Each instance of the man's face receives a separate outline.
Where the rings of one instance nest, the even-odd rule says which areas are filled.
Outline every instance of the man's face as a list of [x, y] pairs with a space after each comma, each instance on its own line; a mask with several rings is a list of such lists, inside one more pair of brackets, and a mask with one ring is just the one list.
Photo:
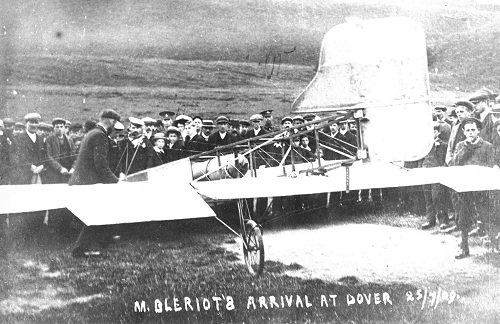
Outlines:
[[295, 126], [303, 124], [303, 121], [298, 119], [296, 119], [295, 121], [294, 119], [293, 125]]
[[282, 124], [283, 128], [289, 130], [287, 129], [291, 129], [289, 128], [293, 126], [293, 125], [291, 121], [286, 120], [283, 124], [283, 126]]
[[486, 101], [480, 101], [475, 105], [475, 109], [476, 113], [482, 113], [486, 110], [489, 109], [488, 104], [487, 105]]
[[163, 119], [162, 122], [164, 128], [167, 129], [168, 127], [172, 125], [172, 119], [169, 117], [167, 117]]
[[69, 128], [70, 124], [66, 124], [64, 128], [64, 134], [68, 134], [69, 132]]
[[[81, 136], [82, 135], [80, 131], [80, 129], [73, 129], [69, 131], [68, 137], [73, 138], [79, 136]], [[62, 130], [64, 133], [64, 128]]]
[[178, 139], [178, 135], [175, 133], [169, 133], [168, 137], [170, 142], [170, 143], [174, 144]]
[[202, 131], [205, 136], [209, 136], [211, 134], [212, 128], [210, 127], [202, 127]]
[[145, 126], [145, 130], [146, 134], [151, 134], [155, 129], [156, 128], [154, 124], [146, 124]]
[[468, 124], [464, 125], [464, 135], [466, 136], [466, 140], [470, 142], [472, 142], [476, 140], [479, 134], [479, 131], [476, 124], [474, 123], [466, 123]]
[[439, 120], [443, 120], [444, 118], [444, 111], [440, 109], [434, 109], [434, 113]]
[[329, 125], [330, 129], [330, 130], [332, 133], [336, 133], [339, 129], [339, 125], [337, 123], [333, 123]]
[[20, 127], [14, 127], [13, 132], [14, 135], [20, 134], [24, 132], [24, 129]]
[[36, 133], [38, 128], [39, 123], [38, 120], [28, 120], [26, 123], [26, 130], [30, 133]]
[[299, 147], [300, 145], [300, 138], [296, 137], [292, 140], [294, 141], [292, 142], [294, 147]]
[[64, 124], [60, 123], [61, 124], [55, 124], [54, 127], [54, 134], [59, 137], [61, 137], [63, 135], [64, 129], [65, 128]]
[[340, 124], [340, 128], [343, 132], [344, 131], [347, 129], [347, 123], [342, 123]]
[[248, 126], [246, 125], [241, 125], [241, 129], [240, 134], [244, 136], [245, 135], [247, 134], [248, 130]]
[[159, 149], [163, 149], [163, 148], [165, 145], [165, 140], [163, 139], [157, 139], [155, 142], [155, 146], [159, 148]]
[[136, 137], [140, 135], [142, 135], [143, 131], [142, 127], [134, 124], [130, 124], [129, 127], [129, 136], [132, 137]]
[[228, 124], [226, 123], [219, 123], [217, 124], [218, 130], [220, 133], [224, 133], [226, 132], [228, 128]]
[[470, 113], [466, 108], [462, 106], [457, 106], [459, 107], [456, 107], [455, 111], [457, 115], [458, 119], [460, 122], [464, 120], [466, 118], [470, 117]]
[[185, 127], [187, 134], [188, 135], [191, 137], [193, 137], [197, 133], [194, 123], [189, 123], [191, 124], [187, 124]]
[[194, 119], [193, 121], [195, 128], [195, 129], [197, 133], [200, 129], [201, 131], [202, 125], [202, 120], [198, 118]]
[[309, 143], [309, 139], [308, 137], [305, 137], [301, 138], [301, 144], [303, 147], [307, 147]]
[[259, 120], [256, 120], [252, 121], [253, 128], [256, 130], [258, 130], [261, 126], [261, 121]]

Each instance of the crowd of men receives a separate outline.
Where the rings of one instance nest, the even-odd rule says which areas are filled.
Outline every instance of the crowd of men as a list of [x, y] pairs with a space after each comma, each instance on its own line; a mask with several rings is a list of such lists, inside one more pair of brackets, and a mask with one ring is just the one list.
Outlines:
[[[282, 118], [279, 126], [274, 120], [271, 109], [252, 115], [248, 121], [219, 116], [214, 121], [197, 116], [177, 115], [170, 111], [159, 112], [161, 119], [129, 117], [123, 126], [117, 113], [111, 110], [104, 110], [99, 121], [89, 120], [83, 125], [57, 117], [49, 124], [41, 122], [42, 118], [38, 113], [29, 113], [24, 118], [24, 123], [16, 122], [10, 118], [0, 119], [0, 185], [18, 184], [57, 183], [83, 184], [116, 182], [132, 174], [186, 157], [209, 151], [215, 148], [280, 130], [280, 134], [257, 155], [256, 166], [275, 166], [285, 163], [311, 162], [320, 157], [325, 160], [341, 160], [355, 157], [357, 148], [356, 125], [350, 120], [326, 123], [308, 123], [304, 128], [299, 125], [320, 119], [314, 114]], [[473, 164], [491, 167], [500, 165], [497, 152], [500, 146], [500, 105], [495, 100], [498, 96], [484, 87], [469, 100], [456, 102], [453, 107], [438, 105], [434, 107], [434, 146], [426, 157], [419, 161], [406, 162], [408, 167], [436, 167]], [[492, 231], [491, 210], [486, 210], [485, 206], [491, 206], [492, 196], [484, 193], [458, 194], [437, 184], [424, 186], [427, 221], [421, 228], [428, 229], [439, 224], [441, 230], [451, 231], [456, 228], [462, 231], [461, 249], [457, 259], [469, 255], [467, 242], [469, 233], [487, 234], [485, 241], [499, 240]], [[315, 128], [321, 130], [319, 138], [312, 132]], [[100, 154], [99, 164], [95, 166], [95, 154]], [[88, 134], [94, 134], [95, 139], [90, 139]], [[456, 221], [455, 227], [451, 226], [450, 221]]]

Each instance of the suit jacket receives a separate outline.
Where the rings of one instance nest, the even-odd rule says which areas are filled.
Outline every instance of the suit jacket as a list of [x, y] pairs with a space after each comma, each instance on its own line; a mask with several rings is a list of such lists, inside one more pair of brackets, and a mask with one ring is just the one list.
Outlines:
[[108, 157], [110, 148], [110, 139], [105, 129], [100, 125], [99, 125], [84, 136], [82, 141], [79, 154], [75, 166], [75, 170], [69, 181], [69, 185], [81, 185], [101, 183], [117, 183], [118, 179], [110, 169]]
[[169, 148], [169, 143], [166, 144], [164, 148], [166, 157], [166, 163], [172, 162], [183, 158], [184, 156], [184, 148], [181, 142], [180, 141], [176, 141], [172, 147], [173, 148]]
[[492, 144], [480, 138], [478, 142], [474, 144], [470, 144], [465, 141], [460, 141], [457, 145], [455, 154], [451, 163], [451, 165], [461, 166], [466, 165], [477, 165], [489, 167], [493, 167], [494, 163], [494, 150]]
[[76, 152], [74, 143], [65, 135], [62, 136], [70, 151], [65, 152], [61, 151], [61, 147], [59, 139], [55, 134], [50, 136], [45, 139], [45, 148], [47, 159], [46, 171], [43, 176], [42, 183], [64, 183], [69, 180], [69, 176], [60, 173], [63, 167], [69, 171], [74, 166], [76, 159], [75, 151]]
[[121, 160], [119, 166], [119, 172], [121, 172], [128, 175], [136, 173], [141, 171], [146, 170], [148, 165], [151, 165], [151, 159], [153, 159], [154, 152], [153, 147], [148, 139], [144, 136], [138, 146], [134, 147], [131, 141], [127, 139], [121, 142], [120, 143], [120, 152]]
[[[209, 136], [208, 140], [208, 144], [209, 144], [211, 149], [212, 149], [218, 146], [223, 146], [231, 144], [236, 142], [237, 141], [235, 137], [228, 131], [227, 133], [226, 131], [226, 136], [222, 139], [219, 132], [217, 131]], [[228, 153], [232, 151], [232, 149], [230, 149], [224, 153]]]
[[163, 149], [163, 153], [157, 151], [153, 148], [154, 153], [151, 159], [148, 160], [148, 164], [147, 168], [151, 168], [159, 166], [167, 162], [167, 154], [165, 148]]
[[12, 184], [31, 184], [33, 173], [31, 170], [31, 165], [39, 166], [44, 165], [45, 161], [44, 143], [42, 137], [36, 134], [36, 140], [34, 144], [27, 133], [22, 133], [14, 137], [12, 156], [12, 164], [15, 168], [11, 178]]
[[207, 142], [201, 135], [197, 134], [191, 139], [186, 138], [185, 145], [185, 155], [190, 156], [204, 152], [209, 150], [209, 146]]
[[269, 132], [264, 129], [265, 128], [261, 128], [257, 136], [255, 133], [255, 129], [251, 128], [253, 129], [248, 130], [246, 136], [246, 138], [252, 138], [258, 136], [262, 136], [260, 135], [266, 134]]

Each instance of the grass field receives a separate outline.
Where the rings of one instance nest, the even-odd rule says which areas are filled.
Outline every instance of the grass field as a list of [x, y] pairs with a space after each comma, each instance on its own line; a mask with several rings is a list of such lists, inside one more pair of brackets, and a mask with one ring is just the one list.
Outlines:
[[[81, 260], [71, 258], [66, 242], [51, 239], [39, 241], [38, 247], [13, 250], [7, 262], [2, 263], [4, 297], [0, 301], [0, 321], [7, 323], [244, 323], [479, 323], [495, 323], [500, 315], [495, 307], [473, 304], [485, 301], [474, 296], [487, 294], [493, 303], [498, 300], [494, 289], [485, 289], [484, 283], [461, 285], [459, 277], [453, 289], [463, 296], [450, 302], [443, 301], [435, 307], [430, 301], [416, 300], [419, 289], [425, 288], [396, 281], [390, 284], [371, 283], [352, 276], [347, 276], [331, 282], [315, 279], [303, 279], [286, 274], [301, 269], [300, 259], [290, 265], [267, 260], [264, 274], [258, 278], [249, 277], [240, 255], [220, 247], [221, 243], [228, 245], [240, 244], [214, 220], [191, 220], [171, 223], [161, 231], [157, 239], [152, 238], [151, 233], [159, 224], [121, 227], [125, 239], [107, 251], [104, 258]], [[346, 222], [385, 224], [415, 228], [424, 220], [420, 217], [396, 215], [391, 210], [370, 214], [365, 207], [339, 217], [337, 209], [309, 215], [307, 226], [318, 224], [342, 224]], [[305, 226], [290, 220], [277, 222], [273, 227]], [[350, 296], [358, 298], [365, 298], [361, 304], [348, 304]], [[176, 312], [173, 298], [180, 298], [179, 307]], [[185, 305], [185, 297], [190, 298], [192, 309]], [[277, 302], [272, 309], [270, 296], [274, 296]], [[330, 213], [331, 217], [327, 220], [322, 216]], [[375, 293], [381, 302], [375, 304]], [[332, 295], [337, 295], [334, 308]], [[216, 301], [219, 296], [220, 305], [218, 311]], [[146, 308], [139, 310], [143, 300]], [[258, 301], [262, 295], [266, 302]], [[164, 305], [166, 297], [168, 308]]]

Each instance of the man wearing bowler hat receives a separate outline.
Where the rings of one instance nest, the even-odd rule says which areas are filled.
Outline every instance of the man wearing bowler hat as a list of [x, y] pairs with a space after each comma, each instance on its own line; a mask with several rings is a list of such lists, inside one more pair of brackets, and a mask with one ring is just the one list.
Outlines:
[[[111, 144], [109, 136], [112, 132], [115, 124], [120, 120], [120, 116], [112, 109], [107, 109], [101, 112], [99, 124], [87, 134], [82, 141], [80, 151], [75, 165], [74, 172], [69, 181], [69, 185], [85, 185], [101, 183], [116, 183], [120, 181], [113, 173], [109, 166], [108, 157]], [[90, 251], [91, 243], [95, 242], [103, 246], [105, 246], [110, 243], [111, 239], [107, 232], [106, 227], [100, 226], [88, 226], [84, 225], [77, 240], [76, 245], [72, 252], [73, 257], [85, 257], [93, 254], [88, 254]]]

